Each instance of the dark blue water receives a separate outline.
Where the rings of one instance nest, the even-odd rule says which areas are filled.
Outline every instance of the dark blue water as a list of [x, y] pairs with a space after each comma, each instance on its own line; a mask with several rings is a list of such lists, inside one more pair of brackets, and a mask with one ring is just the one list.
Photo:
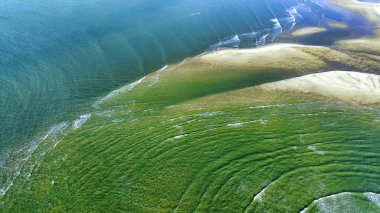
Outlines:
[[[10, 163], [9, 157], [35, 140], [39, 132], [43, 132], [51, 125], [76, 116], [90, 107], [95, 100], [113, 90], [163, 66], [204, 52], [226, 47], [254, 47], [273, 42], [280, 33], [291, 29], [306, 16], [316, 12], [305, 9], [302, 14], [296, 10], [304, 0], [156, 0], [111, 0], [105, 1], [85, 0], [81, 1], [67, 0], [0, 0], [0, 163], [0, 174], [7, 170]], [[0, 177], [0, 185], [4, 180]]]

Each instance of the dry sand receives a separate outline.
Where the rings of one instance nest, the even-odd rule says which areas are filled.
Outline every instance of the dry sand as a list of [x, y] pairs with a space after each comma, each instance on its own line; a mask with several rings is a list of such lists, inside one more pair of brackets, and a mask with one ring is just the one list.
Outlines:
[[340, 100], [352, 103], [370, 105], [380, 105], [380, 75], [345, 71], [331, 71], [329, 72], [311, 74], [286, 80], [264, 84], [257, 87], [257, 88], [275, 92], [276, 91], [283, 91], [307, 93]]
[[302, 36], [314, 34], [324, 32], [328, 31], [327, 30], [326, 28], [316, 27], [304, 27], [306, 28], [302, 28], [295, 31], [290, 34], [293, 36]]

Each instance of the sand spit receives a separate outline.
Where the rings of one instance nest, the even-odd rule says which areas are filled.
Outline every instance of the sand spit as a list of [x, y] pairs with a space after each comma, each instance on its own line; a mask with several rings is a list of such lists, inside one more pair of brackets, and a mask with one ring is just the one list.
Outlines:
[[297, 92], [313, 94], [341, 100], [352, 103], [368, 105], [380, 105], [380, 75], [363, 73], [344, 71], [331, 71], [328, 72], [312, 74], [285, 80], [264, 84], [258, 87], [258, 88], [270, 91], [282, 91]]
[[[345, 51], [344, 47], [335, 49], [330, 47], [282, 43], [278, 43], [257, 48], [247, 49], [224, 49], [199, 55], [188, 59], [182, 62], [167, 66], [137, 81], [112, 92], [94, 105], [96, 108], [105, 101], [126, 93], [139, 85], [139, 90], [143, 88], [148, 93], [157, 93], [157, 91], [166, 90], [170, 87], [172, 89], [181, 84], [190, 87], [201, 82], [213, 82], [213, 93], [221, 92], [217, 88], [221, 87], [227, 82], [232, 86], [228, 89], [237, 89], [285, 79], [302, 76], [307, 74], [335, 70], [354, 70], [359, 72], [376, 73], [379, 71], [380, 63], [380, 57], [372, 54], [367, 54], [368, 51], [356, 53], [349, 51]], [[359, 42], [355, 39], [352, 47], [355, 49]], [[169, 95], [171, 94], [162, 94], [162, 98], [168, 98], [164, 95]], [[265, 80], [269, 76], [271, 80]], [[364, 45], [373, 46], [369, 43]], [[243, 81], [247, 85], [242, 85]], [[177, 87], [181, 89], [184, 87]]]
[[202, 62], [213, 62], [219, 65], [226, 65], [245, 66], [248, 64], [264, 64], [270, 62], [276, 64], [276, 60], [286, 58], [289, 56], [300, 56], [306, 54], [302, 52], [302, 48], [307, 48], [320, 50], [329, 48], [318, 46], [310, 46], [293, 44], [283, 43], [279, 43], [275, 44], [267, 45], [262, 47], [249, 49], [226, 49], [212, 52], [208, 54], [202, 55], [194, 59], [198, 59]]
[[[242, 69], [247, 68], [254, 70], [271, 69], [275, 69], [282, 72], [290, 71], [296, 76], [302, 74], [308, 74], [322, 71], [341, 70], [353, 70], [361, 72], [376, 72], [380, 66], [380, 60], [373, 56], [364, 55], [358, 56], [354, 56], [345, 51], [339, 51], [330, 47], [292, 44], [288, 43], [278, 43], [257, 48], [249, 49], [225, 49], [208, 53], [191, 59], [187, 61], [172, 71], [176, 72], [189, 71], [187, 68], [191, 65], [193, 69], [203, 70], [207, 67], [207, 72], [211, 72], [220, 68]], [[354, 39], [355, 43], [353, 48], [356, 48], [358, 42]], [[367, 46], [371, 46], [371, 43], [366, 43]], [[344, 47], [338, 49], [346, 49]], [[377, 51], [373, 48], [375, 50], [369, 52]], [[195, 70], [190, 71], [195, 72]]]

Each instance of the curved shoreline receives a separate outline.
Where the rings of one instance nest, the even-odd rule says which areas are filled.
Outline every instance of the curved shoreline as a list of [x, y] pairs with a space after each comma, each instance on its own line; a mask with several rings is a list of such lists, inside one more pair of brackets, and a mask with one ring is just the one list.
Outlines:
[[[315, 74], [311, 74], [306, 76], [293, 78], [277, 82], [273, 82], [266, 85], [262, 85], [261, 87], [269, 90], [295, 90], [303, 92], [307, 89], [307, 92], [315, 92], [321, 95], [326, 95], [327, 91], [329, 97], [341, 99], [348, 101], [352, 101], [356, 103], [365, 104], [379, 104], [378, 96], [367, 97], [371, 95], [378, 95], [379, 84], [373, 84], [375, 87], [367, 87], [361, 88], [360, 93], [350, 94], [353, 96], [347, 96], [347, 93], [336, 90], [336, 88], [330, 88], [324, 83], [332, 83], [330, 82], [326, 82], [326, 78], [330, 81], [330, 77], [333, 77], [333, 82], [339, 84], [345, 84], [341, 87], [346, 88], [345, 92], [352, 92], [351, 90], [347, 90], [350, 86], [357, 85], [357, 83], [375, 83], [374, 79], [378, 79], [378, 76], [374, 77], [372, 74], [360, 74], [360, 76], [350, 76], [351, 73], [347, 75], [334, 75], [338, 73], [327, 72], [329, 73]], [[281, 55], [283, 51], [295, 52], [300, 51], [296, 48], [311, 48], [329, 50], [325, 47], [296, 45], [290, 44], [276, 44], [254, 49], [235, 50], [228, 49], [201, 55], [197, 57], [186, 59], [187, 61], [191, 61], [194, 59], [202, 61], [213, 62], [220, 65], [237, 66], [237, 67], [245, 65], [249, 66], [252, 61], [252, 55], [257, 55], [254, 57], [267, 57], [266, 60], [271, 61], [274, 55]], [[147, 79], [144, 76], [143, 78], [134, 83], [130, 84], [112, 92], [100, 100], [108, 100], [111, 96], [118, 95], [131, 90]], [[352, 98], [359, 97], [359, 95], [366, 95], [360, 101], [352, 100]], [[322, 90], [315, 91], [313, 85], [316, 86], [320, 85], [322, 83]], [[368, 82], [364, 79], [370, 75], [370, 79]], [[352, 80], [352, 84], [346, 82]], [[317, 72], [320, 70], [313, 70], [313, 72]], [[173, 65], [168, 66], [178, 66], [178, 64]], [[158, 74], [156, 72], [151, 74]], [[374, 88], [375, 93], [372, 92]], [[346, 81], [341, 81], [345, 79]]]
[[[282, 44], [273, 44], [258, 48], [248, 49], [226, 49], [203, 54], [190, 58], [186, 59], [182, 62], [176, 64], [165, 66], [164, 68], [150, 74], [133, 83], [127, 85], [108, 94], [95, 103], [97, 106], [103, 102], [109, 100], [144, 84], [152, 85], [149, 81], [151, 76], [156, 76], [160, 71], [160, 74], [163, 78], [169, 74], [173, 74], [173, 70], [178, 70], [175, 72], [181, 72], [180, 68], [194, 63], [199, 63], [201, 64], [205, 62], [212, 66], [223, 66], [239, 68], [244, 67], [251, 67], [253, 63], [260, 67], [267, 66], [269, 61], [272, 61], [271, 66], [277, 66], [280, 73], [284, 71], [279, 68], [285, 69], [294, 69], [300, 73], [292, 73], [293, 77], [296, 77], [300, 75], [310, 74], [310, 72], [320, 72], [319, 67], [323, 67], [323, 63], [321, 60], [307, 52], [303, 52], [306, 50], [313, 52], [315, 50], [321, 51], [321, 53], [332, 50], [326, 47], [305, 45], [289, 44], [284, 43]], [[310, 62], [316, 63], [312, 67], [310, 63], [309, 64], [308, 70], [301, 68], [305, 65], [293, 64], [288, 66], [286, 63], [293, 62], [289, 60], [293, 57], [298, 58], [297, 60], [302, 60], [302, 57], [309, 58]], [[291, 78], [283, 82], [299, 81]], [[268, 84], [280, 85], [284, 83], [273, 82]], [[160, 84], [160, 79], [156, 78], [155, 84]], [[7, 192], [10, 187], [8, 186], [4, 186]], [[299, 90], [305, 89], [300, 86]], [[276, 63], [272, 63], [275, 58]], [[13, 181], [9, 184], [13, 185]], [[304, 73], [300, 72], [303, 69]], [[255, 60], [259, 58], [262, 60]], [[311, 74], [312, 76], [318, 74]], [[367, 97], [368, 100], [372, 99]], [[291, 57], [288, 59], [285, 57]], [[282, 59], [278, 61], [277, 59]]]

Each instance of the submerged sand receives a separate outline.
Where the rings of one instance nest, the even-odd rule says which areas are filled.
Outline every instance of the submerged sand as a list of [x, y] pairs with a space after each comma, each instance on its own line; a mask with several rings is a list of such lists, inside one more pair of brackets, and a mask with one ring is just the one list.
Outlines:
[[341, 7], [347, 8], [363, 16], [366, 20], [370, 22], [373, 27], [374, 31], [373, 35], [358, 39], [354, 39], [339, 41], [334, 44], [338, 47], [354, 51], [361, 51], [373, 54], [380, 55], [380, 3], [367, 2], [363, 2], [355, 0], [330, 0], [335, 4]]
[[308, 35], [315, 34], [323, 32], [326, 32], [327, 30], [326, 28], [318, 27], [304, 27], [306, 28], [302, 28], [295, 31], [290, 34], [293, 36], [297, 36], [295, 37]]

